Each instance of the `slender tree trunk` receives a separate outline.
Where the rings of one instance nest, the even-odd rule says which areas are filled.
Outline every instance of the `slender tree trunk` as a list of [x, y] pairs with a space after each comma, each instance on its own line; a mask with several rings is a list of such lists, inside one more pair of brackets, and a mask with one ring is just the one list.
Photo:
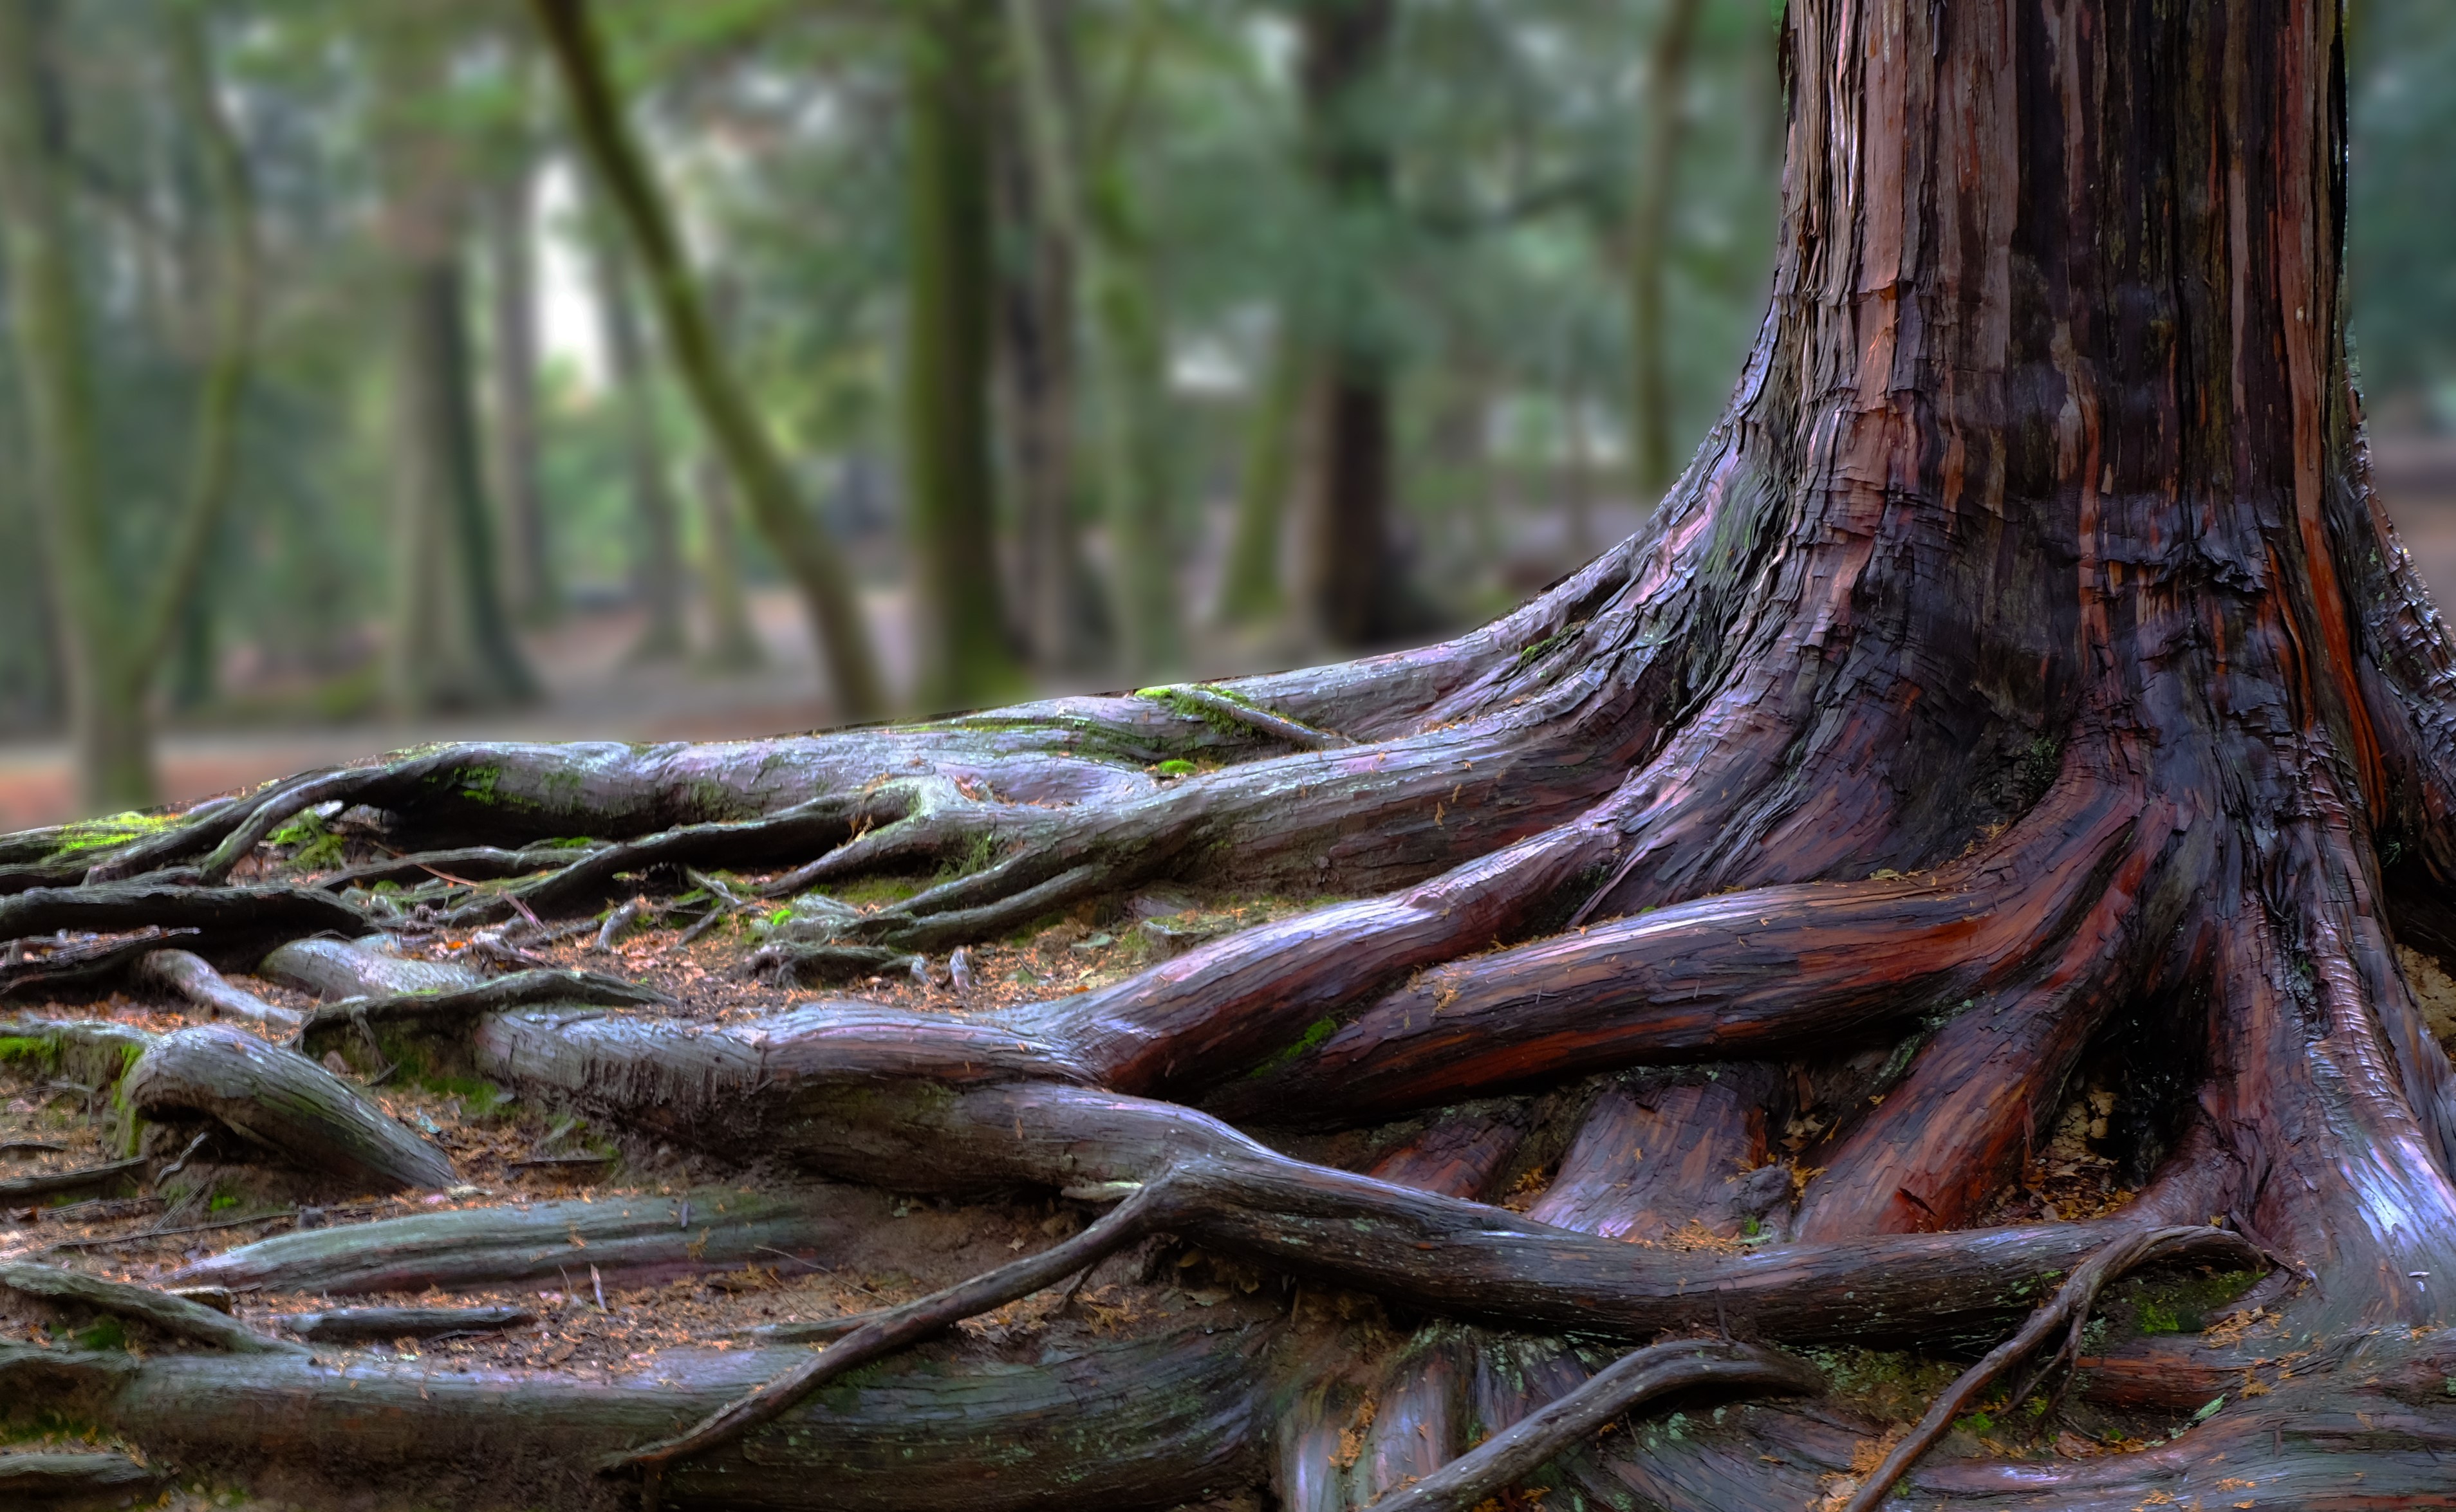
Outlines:
[[1281, 569], [1287, 503], [1298, 475], [1300, 459], [1300, 419], [1307, 385], [1304, 361], [1297, 337], [1284, 320], [1273, 342], [1269, 363], [1254, 392], [1236, 514], [1219, 599], [1219, 615], [1230, 623], [1253, 623], [1273, 618], [1284, 609]]
[[534, 698], [536, 688], [503, 606], [497, 568], [498, 532], [483, 486], [465, 285], [458, 246], [410, 243], [396, 271], [394, 403], [397, 548], [406, 562], [394, 645], [393, 689], [400, 707], [418, 713], [449, 706], [501, 705]]
[[[634, 515], [634, 587], [646, 617], [631, 657], [643, 661], [679, 657], [687, 651], [683, 602], [684, 575], [676, 504], [663, 435], [652, 362], [640, 330], [625, 255], [611, 219], [603, 214], [589, 216], [593, 282], [613, 398], [621, 413], [628, 490]], [[731, 589], [738, 614], [739, 589]]]
[[720, 459], [709, 453], [701, 459], [696, 494], [701, 506], [701, 584], [708, 621], [709, 642], [706, 661], [718, 670], [747, 670], [764, 664], [766, 653], [749, 612], [742, 582], [740, 533], [734, 502], [731, 475]]
[[1641, 173], [1630, 216], [1628, 263], [1633, 378], [1632, 478], [1640, 501], [1654, 501], [1672, 480], [1670, 396], [1668, 390], [1665, 316], [1665, 264], [1677, 192], [1678, 170], [1688, 121], [1686, 99], [1689, 52], [1702, 0], [1666, 0], [1648, 63], [1644, 102], [1645, 133]]
[[448, 42], [430, 15], [399, 7], [383, 12], [374, 32], [377, 132], [382, 153], [385, 197], [379, 225], [389, 283], [396, 593], [387, 682], [394, 705], [406, 713], [522, 702], [536, 696], [537, 684], [513, 632], [500, 582], [499, 533], [486, 491], [465, 264], [469, 181], [460, 147], [432, 115], [434, 92], [448, 72]]
[[1034, 664], [1045, 673], [1078, 666], [1088, 659], [1084, 575], [1074, 520], [1077, 410], [1073, 254], [1021, 143], [1029, 140], [1030, 118], [1019, 90], [1002, 92], [1007, 133], [998, 155], [1000, 192], [1017, 247], [1001, 280], [1002, 335], [998, 347], [1019, 521], [1018, 581], [1021, 619]]
[[1182, 616], [1173, 543], [1165, 421], [1166, 380], [1160, 318], [1149, 281], [1146, 252], [1121, 161], [1090, 139], [1070, 64], [1072, 32], [1066, 12], [1040, 0], [1008, 0], [1009, 33], [1014, 40], [1036, 184], [1076, 276], [1075, 304], [1087, 324], [1086, 364], [1093, 398], [1093, 428], [1112, 562], [1112, 590], [1125, 668], [1136, 680], [1169, 671], [1182, 656]]
[[11, 2], [0, 13], [0, 188], [8, 235], [7, 265], [33, 479], [37, 533], [46, 559], [84, 806], [100, 811], [147, 804], [154, 797], [150, 699], [155, 675], [188, 614], [233, 480], [238, 410], [246, 391], [254, 314], [253, 215], [244, 163], [214, 92], [207, 40], [197, 18], [183, 11], [169, 18], [166, 51], [174, 100], [203, 161], [215, 273], [185, 483], [163, 548], [150, 574], [130, 574], [115, 561], [114, 527], [96, 448], [93, 392], [77, 251], [60, 164], [65, 110], [48, 72], [50, 19], [38, 4]]
[[490, 339], [494, 406], [492, 480], [502, 504], [505, 580], [512, 611], [522, 623], [546, 623], [558, 617], [561, 608], [541, 474], [536, 199], [536, 161], [525, 150], [485, 194], [484, 235], [491, 299]]
[[724, 457], [754, 522], [802, 593], [821, 663], [828, 669], [839, 715], [858, 721], [883, 716], [888, 701], [859, 598], [837, 551], [807, 508], [786, 462], [727, 362], [684, 248], [645, 155], [631, 135], [589, 20], [587, 0], [529, 0], [569, 96], [577, 138], [620, 216], [639, 258], [669, 353], [719, 454]]
[[[1383, 337], [1365, 310], [1343, 297], [1320, 317], [1328, 322], [1309, 407], [1315, 440], [1305, 554], [1306, 608], [1320, 632], [1340, 645], [1369, 644], [1390, 633], [1397, 606], [1390, 515], [1394, 474], [1391, 377]], [[1302, 9], [1300, 63], [1308, 166], [1329, 213], [1355, 236], [1385, 223], [1392, 213], [1393, 166], [1377, 97], [1398, 17], [1398, 0], [1322, 0]], [[1371, 282], [1362, 268], [1341, 268], [1337, 280], [1343, 296]]]
[[904, 359], [905, 493], [912, 555], [920, 698], [928, 708], [971, 708], [1015, 685], [1019, 675], [1009, 645], [996, 563], [991, 395], [996, 288], [993, 270], [991, 56], [994, 16], [986, 0], [914, 0], [906, 49], [909, 145], [906, 181], [907, 303]]

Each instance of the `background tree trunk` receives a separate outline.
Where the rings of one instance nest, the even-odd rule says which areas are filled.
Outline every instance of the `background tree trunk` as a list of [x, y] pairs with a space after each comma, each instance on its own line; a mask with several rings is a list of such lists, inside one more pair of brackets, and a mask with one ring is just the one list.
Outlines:
[[1283, 313], [1280, 329], [1275, 334], [1268, 363], [1254, 391], [1234, 526], [1220, 592], [1219, 616], [1229, 623], [1253, 623], [1273, 618], [1284, 608], [1281, 562], [1284, 547], [1286, 506], [1301, 463], [1300, 419], [1308, 386], [1303, 357]]
[[1043, 674], [1081, 666], [1089, 657], [1085, 575], [1074, 520], [1078, 384], [1073, 350], [1075, 319], [1072, 253], [1020, 142], [1030, 141], [1030, 123], [1019, 89], [1002, 92], [1007, 130], [998, 153], [999, 186], [1017, 255], [1006, 259], [1000, 286], [1003, 339], [997, 343], [1018, 516], [1017, 573], [1021, 618], [1033, 662]]
[[1112, 594], [1125, 671], [1136, 680], [1158, 676], [1182, 658], [1182, 616], [1176, 572], [1165, 427], [1166, 381], [1163, 343], [1131, 192], [1117, 164], [1090, 131], [1075, 72], [1070, 10], [1043, 0], [1008, 0], [1009, 35], [1013, 39], [1037, 194], [1076, 283], [1072, 303], [1085, 324], [1086, 360], [1092, 397], [1091, 428], [1109, 538]]
[[1670, 398], [1668, 383], [1665, 317], [1665, 261], [1677, 197], [1678, 170], [1687, 126], [1688, 62], [1702, 0], [1666, 0], [1648, 60], [1645, 82], [1643, 165], [1630, 215], [1628, 257], [1633, 384], [1631, 478], [1641, 503], [1656, 500], [1672, 480]]
[[920, 701], [931, 709], [975, 707], [1017, 684], [1020, 674], [1010, 648], [997, 571], [990, 386], [996, 291], [993, 266], [991, 64], [995, 14], [977, 0], [915, 0], [907, 45], [908, 156], [906, 218], [908, 267], [904, 362], [905, 488], [911, 550]]
[[53, 601], [83, 805], [96, 812], [149, 805], [156, 796], [145, 682], [130, 677], [132, 628], [113, 607], [119, 602], [111, 522], [96, 448], [94, 399], [76, 243], [62, 169], [62, 105], [50, 74], [53, 40], [45, 7], [36, 0], [9, 0], [0, 10], [0, 196], [5, 196], [11, 316], [40, 535], [55, 586]]
[[492, 476], [495, 491], [502, 502], [505, 576], [511, 607], [520, 622], [535, 624], [552, 622], [561, 612], [542, 480], [536, 250], [537, 162], [524, 140], [514, 149], [515, 159], [489, 184], [484, 206], [485, 241], [490, 298], [490, 349], [494, 407]]
[[569, 98], [576, 136], [637, 252], [674, 366], [755, 523], [803, 596], [821, 664], [827, 668], [839, 716], [863, 721], [883, 715], [889, 703], [860, 601], [836, 549], [807, 509], [788, 465], [732, 372], [656, 179], [627, 125], [589, 17], [587, 0], [529, 0]]
[[[645, 620], [630, 656], [638, 661], [674, 658], [687, 651], [678, 515], [665, 450], [653, 364], [640, 330], [629, 269], [617, 227], [602, 208], [588, 216], [588, 242], [598, 314], [610, 380], [621, 415], [627, 489], [632, 506], [634, 530], [633, 582]], [[711, 535], [708, 551], [728, 554], [722, 562], [733, 619], [740, 618], [740, 591], [732, 574], [730, 530], [722, 538]]]
[[1300, 72], [1307, 163], [1344, 247], [1339, 255], [1338, 294], [1315, 312], [1325, 327], [1309, 403], [1314, 470], [1307, 505], [1306, 609], [1320, 632], [1340, 645], [1368, 644], [1391, 633], [1399, 610], [1390, 516], [1394, 477], [1391, 360], [1366, 286], [1375, 276], [1360, 263], [1361, 247], [1372, 245], [1392, 215], [1393, 165], [1377, 90], [1399, 18], [1398, 0], [1324, 0], [1300, 8]]

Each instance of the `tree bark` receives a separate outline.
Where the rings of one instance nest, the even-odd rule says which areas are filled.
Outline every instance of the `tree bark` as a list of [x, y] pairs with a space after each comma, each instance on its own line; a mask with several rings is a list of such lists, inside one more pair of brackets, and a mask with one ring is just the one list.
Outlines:
[[[15, 874], [196, 866], [139, 887], [50, 889], [0, 903], [0, 935], [78, 925], [227, 927], [234, 892], [198, 892], [302, 807], [339, 802], [387, 813], [394, 847], [589, 833], [607, 842], [500, 889], [448, 884], [414, 901], [278, 893], [304, 934], [330, 904], [421, 937], [711, 881], [707, 866], [764, 867], [781, 940], [828, 950], [945, 950], [1172, 882], [1346, 897], [1221, 934], [1094, 990], [1010, 1005], [840, 998], [772, 1012], [478, 1011], [455, 1048], [518, 1095], [724, 1162], [857, 1188], [1115, 1206], [1070, 1238], [737, 1372], [684, 1363], [665, 1396], [556, 1378], [459, 1379], [415, 1407], [401, 1377], [199, 1356], [113, 1358], [0, 1344], [0, 1379], [148, 1444], [258, 1446], [273, 1409], [200, 1414], [203, 1400], [270, 1402], [307, 1454], [358, 1435], [378, 1460], [512, 1442], [641, 1472], [646, 1500], [738, 1504], [754, 1464], [805, 1477], [761, 1499], [862, 1504], [888, 1462], [906, 1500], [1015, 1508], [1064, 1502], [1030, 1461], [986, 1466], [978, 1444], [1067, 1424], [1072, 1494], [1127, 1507], [1253, 1493], [1307, 1511], [1486, 1490], [1496, 1461], [1528, 1499], [1748, 1511], [1898, 1502], [2092, 1512], [2234, 1497], [2271, 1506], [2446, 1502], [2456, 1340], [2456, 1073], [2415, 992], [2456, 942], [2439, 894], [2456, 868], [2456, 650], [2369, 494], [2342, 330], [2342, 15], [2301, 0], [1976, 0], [1963, 7], [1794, 0], [1782, 33], [1792, 102], [1773, 303], [1729, 411], [1645, 531], [1499, 622], [1447, 644], [1297, 672], [734, 746], [440, 746], [294, 781], [161, 825], [0, 840]], [[1634, 1372], [1543, 1331], [1637, 1343], [1738, 1332], [1759, 1347], [1874, 1344], [1981, 1360], [1902, 1439], [1852, 1400], [1690, 1406], [1598, 1438], [1587, 1416]], [[1095, 1262], [1139, 1306], [1161, 1293], [1104, 1255], [1156, 1237], [1262, 1278], [1186, 1331], [1147, 1315], [1087, 1382], [1067, 1322], [1035, 1324], [984, 1390], [969, 1344], [883, 1365], [877, 1355]], [[2157, 1255], [2255, 1280], [2222, 1327], [2183, 1337], [2086, 1327], [2101, 1282]], [[2033, 1173], [2102, 1076], [2121, 1083], [2139, 1173], [2068, 1220]], [[1927, 1448], [1941, 1427], [2018, 1370], [2005, 1407], [2129, 1413], [2127, 1445]], [[325, 940], [284, 947], [342, 987], [398, 994], [438, 965]], [[374, 1266], [399, 1246], [395, 1230], [316, 1239], [317, 1260]], [[922, 890], [869, 909], [811, 889], [917, 871]], [[118, 1054], [92, 1027], [28, 1025], [43, 1044]], [[907, 1417], [877, 1427], [888, 1380]]]

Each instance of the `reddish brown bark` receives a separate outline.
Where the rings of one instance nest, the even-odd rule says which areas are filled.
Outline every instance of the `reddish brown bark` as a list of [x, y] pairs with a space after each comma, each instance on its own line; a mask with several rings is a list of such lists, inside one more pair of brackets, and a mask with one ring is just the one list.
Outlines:
[[[2261, 1505], [2450, 1504], [2443, 1455], [2455, 1454], [2456, 1074], [2417, 1008], [2398, 947], [2456, 957], [2456, 652], [2368, 492], [2342, 331], [2343, 19], [2325, 0], [1796, 0], [1782, 31], [1791, 98], [1783, 240], [1770, 315], [1727, 415], [1647, 531], [1504, 621], [1438, 647], [1205, 688], [1063, 701], [944, 723], [721, 746], [456, 746], [296, 780], [96, 858], [94, 880], [198, 864], [92, 903], [116, 930], [191, 920], [129, 905], [228, 873], [291, 814], [320, 802], [382, 809], [395, 849], [482, 840], [518, 898], [436, 890], [425, 923], [574, 913], [710, 865], [781, 867], [779, 893], [988, 858], [874, 911], [807, 901], [808, 944], [932, 951], [1160, 880], [1368, 894], [1205, 944], [1115, 985], [1015, 1010], [929, 1013], [844, 999], [749, 1021], [515, 1009], [475, 998], [444, 1045], [499, 1083], [720, 1158], [907, 1191], [1027, 1191], [1146, 1203], [1177, 1238], [1307, 1283], [1245, 1342], [1138, 1356], [1153, 1382], [1198, 1375], [1200, 1405], [1085, 1448], [1119, 1506], [1269, 1479], [1283, 1505], [1329, 1509], [1383, 1496], [1586, 1383], [1604, 1360], [1521, 1333], [1740, 1332], [1769, 1343], [1878, 1341], [1981, 1353], [2088, 1256], [2161, 1227], [2207, 1264], [2271, 1270], [2234, 1344], [2121, 1341], [2089, 1356], [2077, 1398], [2188, 1420], [2134, 1454], [1914, 1464], [1899, 1495], [1975, 1506], [2089, 1508], [2187, 1502], [2228, 1474]], [[1829, 1401], [1565, 1448], [1536, 1477], [1558, 1492], [1725, 1512], [1848, 1496], [1873, 1424]], [[2088, 1065], [2135, 1074], [2139, 1197], [2090, 1222], [1988, 1223], [2052, 1134]], [[668, 1435], [757, 1384], [731, 1374], [677, 1411], [527, 1381], [600, 1453]], [[665, 1491], [721, 1502], [714, 1475], [808, 1413], [775, 1392], [777, 1424], [674, 1460]], [[1040, 1421], [950, 1377], [914, 1398], [977, 1416], [946, 1435]], [[15, 889], [70, 881], [57, 839], [0, 843]], [[1397, 1321], [1323, 1331], [1301, 1297], [1370, 1292]], [[508, 846], [578, 833], [604, 841], [552, 870]], [[819, 1438], [793, 1464], [876, 1464], [871, 1440]], [[1041, 1505], [1054, 1493], [1030, 1477], [977, 1504]], [[319, 1413], [331, 1390], [284, 1377], [282, 1400]], [[1772, 1148], [1811, 1103], [1835, 1127]], [[1549, 1174], [1525, 1216], [1495, 1188]], [[1073, 1252], [1018, 1262], [1027, 1280], [1074, 1264]], [[1422, 1116], [1381, 1140], [1325, 1132]], [[51, 919], [57, 888], [0, 910]], [[930, 1325], [1003, 1290], [984, 1277]], [[345, 892], [396, 929], [416, 912]], [[1199, 1452], [1183, 1425], [1234, 1421]]]

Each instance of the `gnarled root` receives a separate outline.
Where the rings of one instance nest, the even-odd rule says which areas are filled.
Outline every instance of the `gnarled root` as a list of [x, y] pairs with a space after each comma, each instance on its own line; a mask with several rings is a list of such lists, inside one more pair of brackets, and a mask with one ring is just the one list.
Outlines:
[[[1268, 1398], [1256, 1385], [1282, 1331], [1262, 1318], [1211, 1312], [1149, 1338], [1050, 1338], [1028, 1365], [958, 1345], [877, 1368], [729, 1445], [672, 1468], [664, 1494], [676, 1506], [805, 1508], [817, 1497], [848, 1512], [988, 1512], [1070, 1506], [1160, 1509], [1254, 1477]], [[665, 1353], [642, 1372], [599, 1382], [542, 1373], [441, 1370], [423, 1363], [327, 1366], [296, 1357], [123, 1356], [0, 1343], [0, 1401], [72, 1402], [88, 1418], [185, 1465], [281, 1463], [362, 1478], [409, 1468], [428, 1498], [481, 1489], [457, 1478], [481, 1473], [488, 1498], [551, 1495], [559, 1506], [589, 1502], [579, 1477], [600, 1458], [700, 1419], [805, 1355], [799, 1350]]]
[[201, 1116], [306, 1170], [324, 1172], [373, 1190], [441, 1190], [459, 1181], [444, 1154], [387, 1115], [355, 1087], [303, 1056], [226, 1026], [209, 1024], [163, 1035], [130, 1070], [122, 1088], [133, 1110], [157, 1122]]
[[789, 1199], [732, 1189], [707, 1188], [678, 1195], [548, 1201], [514, 1208], [473, 1208], [309, 1230], [271, 1237], [198, 1261], [177, 1276], [186, 1284], [221, 1286], [235, 1291], [296, 1291], [336, 1296], [470, 1289], [567, 1277], [573, 1267], [596, 1265], [604, 1277], [624, 1285], [649, 1285], [688, 1275], [788, 1257], [798, 1260], [838, 1258], [855, 1253], [861, 1234], [885, 1219], [887, 1203], [874, 1193], [822, 1185]]

